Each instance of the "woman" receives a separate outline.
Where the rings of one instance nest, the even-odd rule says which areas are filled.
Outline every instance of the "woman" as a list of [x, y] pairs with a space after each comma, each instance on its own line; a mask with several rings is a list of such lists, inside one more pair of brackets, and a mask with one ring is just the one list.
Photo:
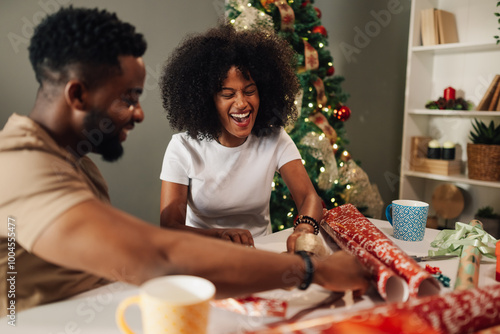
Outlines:
[[322, 213], [322, 204], [301, 161], [300, 155], [294, 143], [282, 127], [296, 118], [294, 99], [300, 88], [293, 67], [295, 54], [286, 42], [270, 32], [246, 31], [237, 33], [231, 25], [222, 25], [203, 34], [189, 37], [177, 48], [167, 62], [160, 82], [163, 104], [172, 127], [185, 133], [174, 135], [166, 150], [160, 177], [162, 181], [161, 198], [161, 226], [182, 229], [247, 245], [253, 246], [253, 237], [271, 233], [269, 205], [273, 177], [276, 171], [280, 173], [294, 199], [299, 216], [295, 224], [295, 233], [317, 232]]

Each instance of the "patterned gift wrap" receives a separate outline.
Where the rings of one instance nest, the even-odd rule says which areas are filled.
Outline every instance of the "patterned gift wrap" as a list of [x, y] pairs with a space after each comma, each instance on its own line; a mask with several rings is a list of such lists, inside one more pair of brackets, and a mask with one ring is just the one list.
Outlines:
[[352, 313], [335, 314], [318, 318], [290, 323], [276, 327], [249, 332], [246, 334], [294, 334], [329, 334], [368, 333], [372, 334], [385, 333], [399, 333], [403, 334], [424, 333], [428, 334], [435, 333], [450, 334], [473, 333], [500, 325], [500, 284], [495, 284], [490, 286], [462, 291], [457, 290], [444, 294], [413, 299], [406, 302], [392, 303]]
[[[405, 301], [409, 297], [420, 297], [440, 293], [440, 285], [436, 279], [411, 258], [365, 217], [352, 204], [346, 204], [325, 212], [321, 226], [341, 248], [355, 255], [371, 274], [378, 291], [383, 298], [388, 301]], [[404, 280], [405, 286], [401, 288], [397, 279], [388, 280], [388, 276], [393, 277], [399, 277]], [[387, 270], [375, 266], [373, 258], [379, 263], [387, 268]]]
[[262, 298], [254, 296], [248, 296], [241, 298], [229, 298], [210, 301], [212, 306], [240, 314], [251, 316], [264, 317], [284, 317], [287, 309], [287, 302], [279, 300]]
[[[377, 290], [381, 296], [385, 300], [392, 302], [399, 301], [406, 301], [409, 295], [407, 283], [392, 270], [381, 262], [379, 259], [367, 251], [351, 238], [345, 234], [341, 237], [334, 233], [327, 230], [337, 244], [343, 249], [356, 256], [360, 262], [367, 270], [370, 274], [372, 279], [376, 286]], [[324, 226], [325, 230], [329, 228]]]

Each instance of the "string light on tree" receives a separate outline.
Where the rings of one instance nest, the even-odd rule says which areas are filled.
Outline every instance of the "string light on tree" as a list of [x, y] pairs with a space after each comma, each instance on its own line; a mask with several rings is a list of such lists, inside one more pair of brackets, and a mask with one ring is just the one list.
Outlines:
[[344, 162], [347, 162], [348, 161], [352, 158], [350, 153], [349, 152], [345, 150], [345, 152], [344, 150], [341, 156], [341, 160]]

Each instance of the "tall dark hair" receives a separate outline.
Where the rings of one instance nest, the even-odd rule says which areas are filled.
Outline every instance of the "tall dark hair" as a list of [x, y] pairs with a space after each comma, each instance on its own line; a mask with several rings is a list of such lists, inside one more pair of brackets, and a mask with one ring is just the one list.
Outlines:
[[259, 89], [260, 105], [256, 121], [252, 133], [258, 136], [265, 135], [276, 130], [295, 119], [297, 111], [294, 101], [300, 87], [294, 70], [295, 60], [295, 53], [288, 43], [272, 32], [264, 31], [237, 31], [229, 24], [222, 24], [203, 33], [188, 36], [174, 51], [166, 63], [160, 82], [163, 105], [171, 125], [174, 129], [187, 132], [193, 138], [215, 139], [219, 136], [222, 126], [217, 115], [214, 99], [214, 95], [219, 92], [230, 68], [234, 66], [241, 70], [243, 74], [250, 74]]
[[69, 67], [78, 71], [78, 75], [90, 85], [96, 84], [107, 74], [109, 69], [120, 69], [118, 57], [124, 55], [130, 55], [136, 57], [142, 56], [147, 48], [147, 44], [142, 34], [135, 33], [135, 27], [128, 23], [120, 21], [116, 15], [105, 10], [70, 7], [62, 8], [57, 12], [47, 17], [36, 27], [29, 46], [29, 58], [36, 75], [36, 79], [41, 85], [43, 81], [63, 82], [67, 79]]

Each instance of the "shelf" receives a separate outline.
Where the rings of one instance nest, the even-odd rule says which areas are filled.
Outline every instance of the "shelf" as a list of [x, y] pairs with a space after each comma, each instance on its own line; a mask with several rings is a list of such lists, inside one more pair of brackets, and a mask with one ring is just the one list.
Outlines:
[[487, 51], [493, 51], [500, 50], [500, 46], [495, 43], [451, 43], [447, 44], [441, 44], [430, 46], [415, 46], [411, 49], [413, 53], [421, 53], [440, 54], [455, 53]]
[[[426, 103], [444, 95], [443, 89], [450, 86], [455, 88], [457, 96], [473, 101], [474, 109], [489, 88], [496, 74], [500, 74], [500, 46], [493, 37], [498, 28], [498, 18], [494, 17], [495, 5], [491, 0], [412, 0], [411, 8], [406, 79], [405, 102], [401, 155], [402, 159], [399, 190], [400, 198], [416, 199], [431, 203], [436, 185], [444, 182], [458, 185], [463, 189], [465, 204], [459, 219], [473, 216], [478, 207], [490, 205], [496, 211], [500, 211], [500, 182], [469, 179], [466, 170], [468, 136], [472, 128], [471, 124], [475, 118], [488, 122], [492, 120], [497, 124], [500, 120], [500, 111], [474, 110], [447, 110], [425, 109]], [[421, 46], [421, 11], [430, 8], [438, 8], [453, 13], [456, 18], [458, 36], [460, 42], [427, 46]], [[431, 164], [424, 160], [420, 163], [415, 163], [415, 159], [412, 138], [426, 137], [435, 139], [442, 143], [448, 141], [455, 143], [457, 148], [457, 160], [461, 160], [460, 170], [441, 169], [443, 164]], [[427, 151], [427, 147], [416, 152], [425, 152], [424, 157]]]
[[442, 116], [464, 116], [468, 117], [489, 116], [500, 116], [500, 111], [464, 111], [448, 110], [426, 109], [412, 109], [407, 112], [413, 115], [419, 115]]
[[493, 188], [500, 188], [500, 182], [486, 181], [477, 180], [471, 179], [464, 175], [452, 175], [448, 176], [412, 171], [405, 171], [404, 176], [418, 177], [419, 178], [434, 180], [450, 182], [454, 182], [486, 187]]

